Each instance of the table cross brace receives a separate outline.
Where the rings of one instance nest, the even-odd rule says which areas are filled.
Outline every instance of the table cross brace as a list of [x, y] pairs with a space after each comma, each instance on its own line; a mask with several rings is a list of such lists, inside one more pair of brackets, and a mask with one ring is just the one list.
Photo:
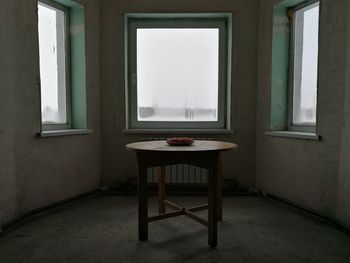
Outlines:
[[181, 207], [167, 200], [163, 200], [163, 204], [169, 208], [174, 210], [176, 211], [161, 214], [159, 215], [148, 217], [148, 222], [151, 222], [161, 220], [167, 218], [176, 217], [182, 215], [184, 215], [208, 227], [208, 221], [194, 214], [193, 212], [204, 210], [209, 208], [207, 204], [186, 208]]

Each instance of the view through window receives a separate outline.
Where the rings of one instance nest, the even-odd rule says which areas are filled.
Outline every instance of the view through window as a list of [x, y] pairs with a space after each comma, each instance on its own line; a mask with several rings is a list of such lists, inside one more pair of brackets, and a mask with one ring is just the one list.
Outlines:
[[219, 29], [215, 28], [141, 28], [137, 30], [137, 95], [138, 121], [160, 121], [164, 122], [179, 121], [217, 121], [218, 117], [219, 54]]
[[295, 12], [294, 17], [294, 46], [293, 97], [292, 125], [315, 126], [316, 122], [317, 87], [318, 69], [318, 54], [319, 22], [319, 2], [317, 2], [300, 9]]
[[39, 44], [40, 65], [41, 101], [42, 123], [45, 124], [66, 124], [68, 121], [67, 117], [66, 70], [66, 46], [65, 17], [65, 12], [48, 4], [38, 2], [38, 22]]

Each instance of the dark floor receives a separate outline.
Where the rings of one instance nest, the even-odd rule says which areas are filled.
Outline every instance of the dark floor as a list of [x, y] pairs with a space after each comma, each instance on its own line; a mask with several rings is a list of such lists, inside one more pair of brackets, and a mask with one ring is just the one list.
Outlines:
[[[39, 216], [0, 237], [0, 262], [50, 263], [61, 262], [67, 263], [112, 262], [220, 262], [330, 262], [350, 262], [350, 236], [309, 215], [272, 200], [258, 197], [228, 197], [224, 199], [224, 221], [219, 223], [218, 234], [218, 245], [217, 249], [211, 249], [207, 244], [207, 228], [183, 216], [150, 223], [148, 242], [139, 242], [137, 238], [137, 220], [136, 197], [99, 196], [70, 204]], [[201, 204], [206, 201], [204, 197], [174, 197], [169, 199], [185, 205]], [[151, 198], [150, 212], [156, 211], [155, 200]]]

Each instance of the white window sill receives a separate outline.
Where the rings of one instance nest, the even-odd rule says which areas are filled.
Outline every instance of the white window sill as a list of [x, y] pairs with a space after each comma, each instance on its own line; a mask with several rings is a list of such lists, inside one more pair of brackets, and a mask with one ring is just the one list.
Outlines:
[[150, 133], [157, 134], [231, 134], [235, 132], [233, 130], [221, 129], [193, 129], [185, 130], [187, 129], [182, 130], [166, 129], [125, 129], [121, 131], [123, 132], [121, 133], [130, 134], [152, 134]]
[[39, 134], [39, 136], [44, 138], [49, 137], [65, 136], [76, 135], [80, 135], [89, 134], [93, 132], [92, 130], [88, 129], [68, 129], [64, 130], [59, 130], [41, 131]]
[[290, 138], [298, 139], [311, 140], [317, 141], [321, 140], [321, 136], [315, 133], [305, 132], [286, 131], [269, 131], [264, 133], [266, 134], [264, 135], [271, 136], [279, 137]]

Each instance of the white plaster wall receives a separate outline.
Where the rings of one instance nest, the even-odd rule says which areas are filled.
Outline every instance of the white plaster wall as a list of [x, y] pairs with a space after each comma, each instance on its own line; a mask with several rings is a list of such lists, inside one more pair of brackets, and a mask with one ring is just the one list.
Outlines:
[[39, 73], [38, 54], [36, 0], [17, 0], [15, 1], [1, 1], [0, 18], [0, 131], [0, 225], [5, 223], [33, 209], [98, 188], [100, 184], [100, 159], [101, 153], [99, 111], [100, 104], [99, 77], [99, 8], [98, 1], [84, 0], [78, 1], [86, 6], [86, 44], [88, 119], [88, 126], [95, 131], [88, 135], [47, 138], [40, 138], [36, 136], [40, 129], [40, 97], [37, 79]]
[[[260, 1], [259, 37], [258, 73], [256, 146], [257, 152], [257, 184], [260, 189], [318, 211], [345, 223], [350, 225], [349, 212], [342, 214], [338, 212], [337, 204], [341, 206], [346, 205], [342, 200], [349, 199], [349, 195], [342, 187], [349, 187], [349, 183], [345, 186], [347, 180], [344, 171], [343, 176], [339, 176], [339, 161], [342, 141], [347, 140], [346, 128], [343, 124], [344, 120], [344, 97], [347, 86], [345, 80], [347, 63], [345, 54], [348, 48], [347, 23], [346, 17], [348, 8], [346, 0], [321, 0], [320, 29], [318, 107], [317, 131], [322, 137], [322, 141], [312, 141], [264, 136], [264, 132], [269, 129], [271, 68], [272, 6], [281, 1], [277, 0]], [[343, 150], [342, 156], [349, 156]]]
[[241, 187], [252, 187], [255, 182], [255, 125], [256, 103], [256, 65], [258, 0], [176, 0], [171, 1], [155, 0], [116, 0], [101, 0], [101, 78], [102, 100], [102, 135], [103, 185], [114, 186], [126, 179], [137, 176], [135, 153], [125, 151], [125, 145], [130, 142], [141, 140], [147, 137], [165, 137], [172, 136], [172, 134], [142, 134], [136, 135], [122, 133], [125, 121], [124, 100], [124, 37], [123, 14], [127, 12], [219, 12], [224, 11], [233, 13], [233, 39], [232, 82], [232, 122], [234, 126], [235, 132], [227, 135], [201, 134], [194, 135], [200, 137], [210, 137], [220, 140], [232, 141], [239, 145], [239, 150], [223, 154], [223, 172], [224, 178], [237, 180]]

